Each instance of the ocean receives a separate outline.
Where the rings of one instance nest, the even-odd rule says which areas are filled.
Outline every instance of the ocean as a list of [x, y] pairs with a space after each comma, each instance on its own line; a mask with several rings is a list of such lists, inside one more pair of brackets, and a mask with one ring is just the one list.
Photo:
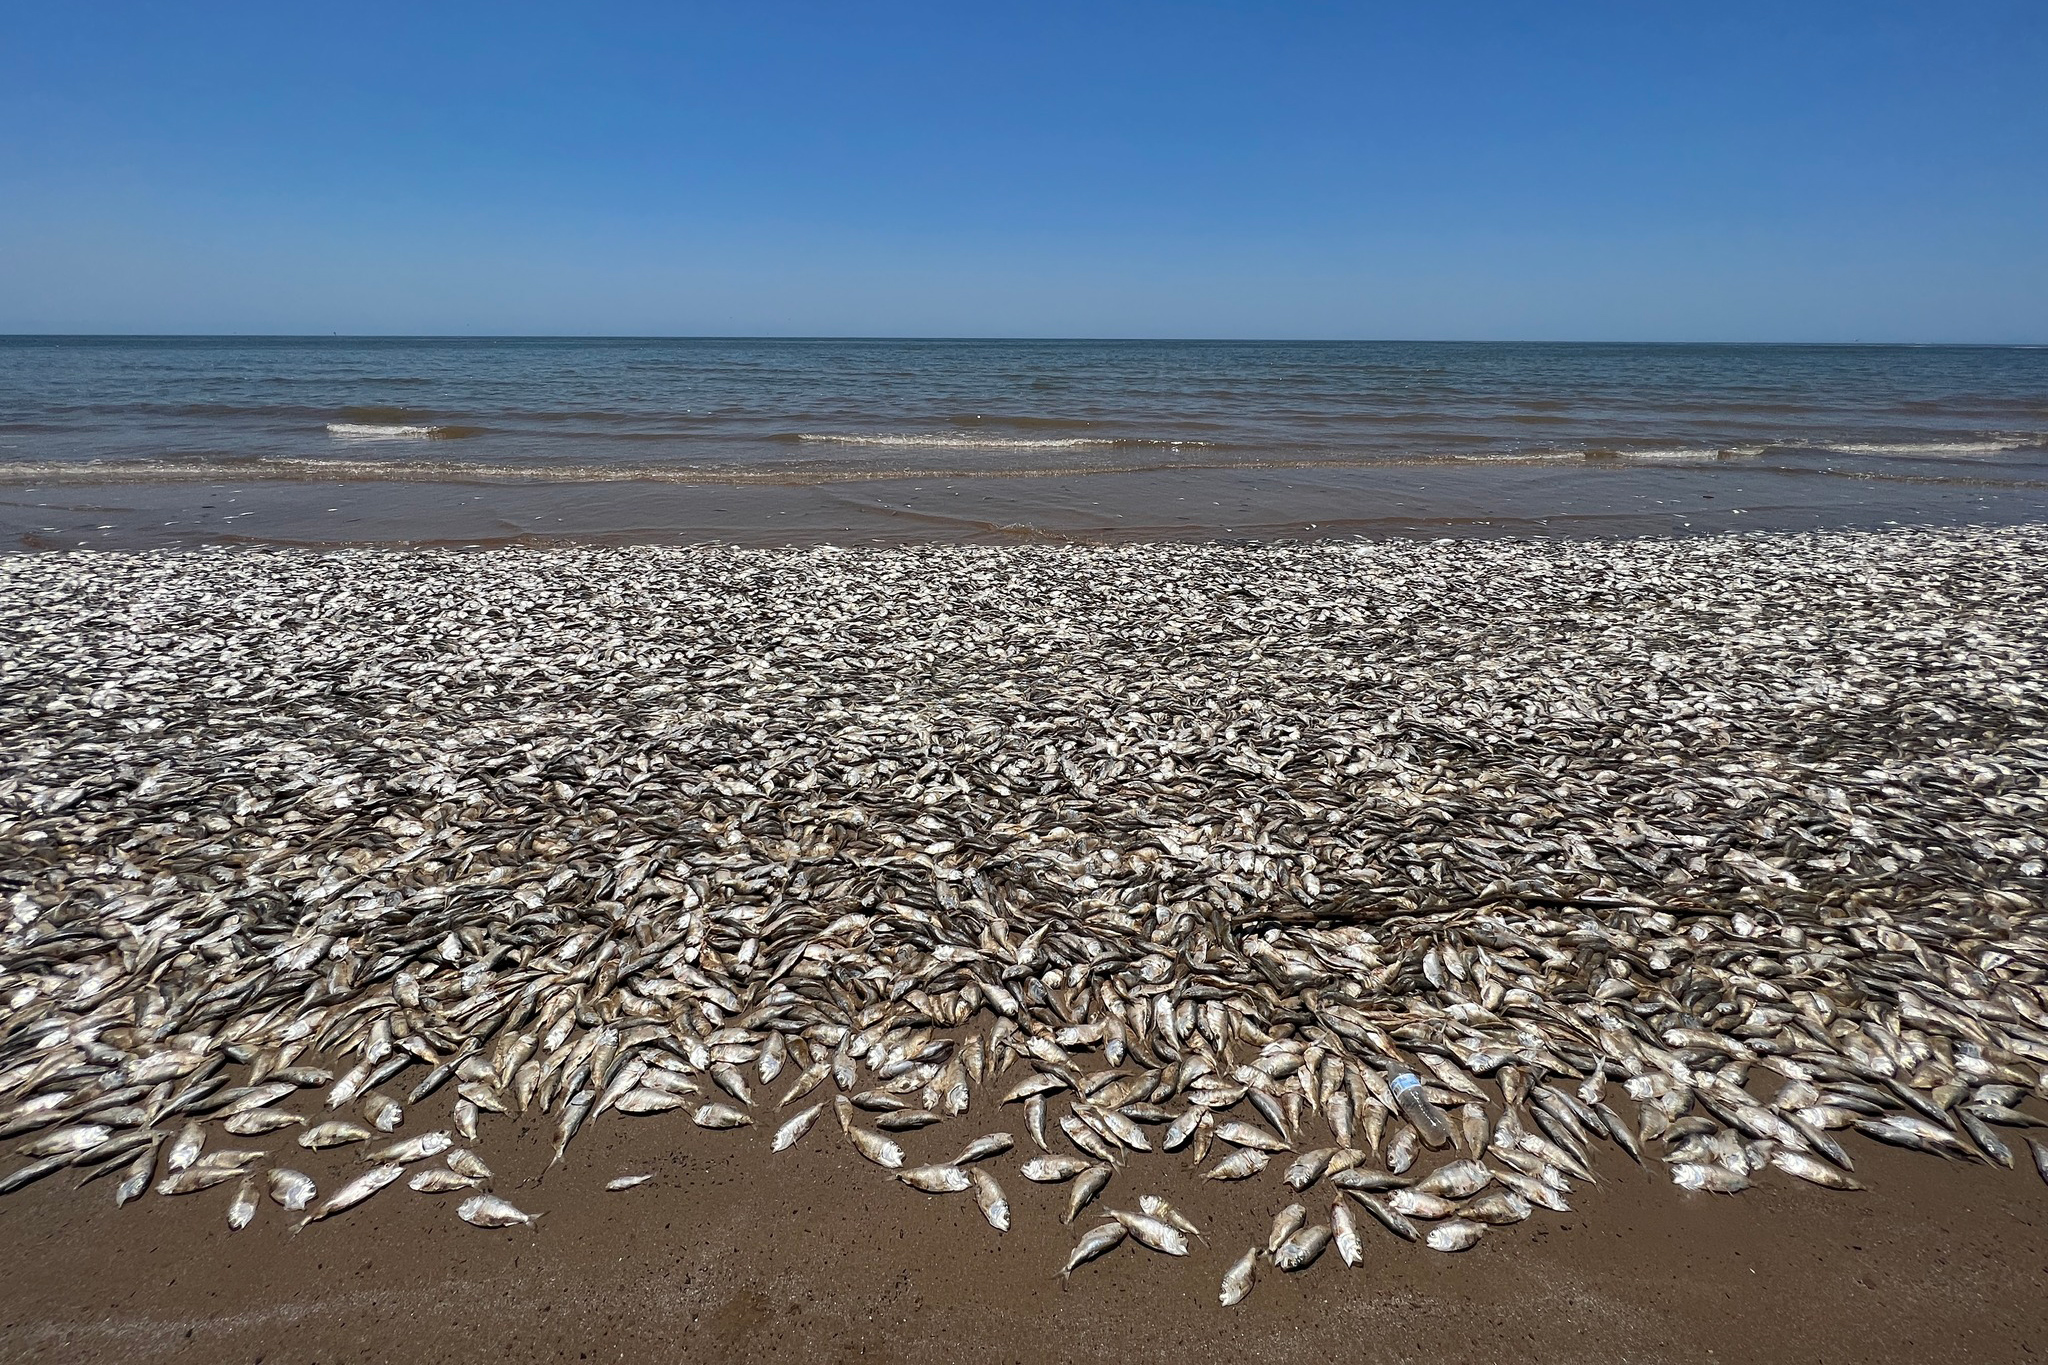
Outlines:
[[[2, 529], [25, 544], [131, 543], [147, 521], [154, 540], [266, 535], [282, 509], [296, 509], [284, 540], [353, 540], [864, 536], [894, 503], [898, 484], [917, 522], [919, 487], [932, 494], [924, 533], [893, 515], [887, 534], [1271, 533], [1394, 525], [1549, 525], [1578, 516], [1700, 526], [1696, 504], [1736, 497], [1771, 524], [1808, 524], [1804, 509], [1851, 508], [1945, 521], [2031, 516], [2048, 482], [2048, 348], [1363, 342], [0, 337], [0, 483], [13, 490], [71, 489], [52, 502], [13, 495]], [[76, 505], [80, 485], [155, 488], [78, 542], [79, 517], [36, 517], [32, 508]], [[165, 491], [176, 486], [263, 504], [265, 521], [223, 532], [224, 506]], [[1660, 499], [1653, 490], [1701, 481], [1717, 491]], [[356, 517], [324, 492], [296, 498], [309, 485], [342, 485]]]

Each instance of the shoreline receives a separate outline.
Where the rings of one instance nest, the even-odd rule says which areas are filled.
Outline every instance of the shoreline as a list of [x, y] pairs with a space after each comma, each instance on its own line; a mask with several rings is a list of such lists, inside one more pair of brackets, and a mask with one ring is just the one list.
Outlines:
[[[1406, 1358], [1513, 1341], [1530, 1360], [2026, 1358], [2048, 1249], [2048, 1194], [2025, 1141], [2048, 1119], [2047, 521], [2022, 526], [1668, 538], [786, 549], [630, 547], [16, 555], [0, 558], [0, 905], [0, 1123], [52, 1165], [0, 1200], [0, 1230], [34, 1259], [0, 1289], [0, 1356], [25, 1359], [296, 1357], [315, 1331], [321, 1360], [671, 1354], [686, 1331], [738, 1358], [896, 1353], [915, 1342], [957, 1359], [1171, 1358], [1258, 1341], [1275, 1359]], [[249, 1228], [227, 1225], [240, 1168], [198, 1193], [157, 1193], [188, 1126], [254, 1173], [291, 1165], [329, 1197], [380, 1143], [439, 1134], [435, 1152], [388, 1162], [425, 1177], [454, 1142], [488, 1162], [490, 1192], [542, 1221], [489, 1232], [457, 1221], [455, 1194], [392, 1188], [307, 1229], [259, 1192]], [[1298, 1274], [1263, 1263], [1243, 1305], [1218, 1305], [1218, 1280], [1290, 1202], [1325, 1229], [1405, 1199], [1421, 1234], [1487, 1218], [1471, 1251], [1446, 1256], [1365, 1220], [1358, 1267], [1332, 1248]], [[1184, 1257], [1128, 1242], [1055, 1282], [1076, 1238], [1159, 1197], [1203, 1231]], [[1452, 1129], [1437, 1148], [1382, 1078], [1407, 1069]], [[391, 1128], [307, 1151], [295, 1133], [382, 1114]], [[1041, 1142], [1091, 1175], [1035, 1184]], [[969, 1166], [1006, 1192], [1006, 1231], [970, 1188]], [[927, 1162], [959, 1182], [926, 1195], [896, 1177]], [[133, 1161], [151, 1192], [115, 1208], [116, 1175]], [[768, 1135], [813, 1104], [812, 1123], [780, 1154]], [[1483, 1196], [1441, 1174], [1461, 1161], [1484, 1168]], [[1010, 1146], [954, 1158], [990, 1131]]]
[[1110, 472], [993, 473], [953, 476], [882, 475], [804, 480], [483, 480], [154, 479], [144, 482], [23, 482], [0, 468], [0, 552], [250, 543], [285, 546], [724, 544], [757, 545], [1298, 540], [1443, 535], [1649, 536], [1743, 531], [1868, 530], [1893, 525], [2015, 524], [2048, 520], [2048, 484], [2016, 470], [1774, 466], [1744, 462], [1538, 462], [1221, 466]]

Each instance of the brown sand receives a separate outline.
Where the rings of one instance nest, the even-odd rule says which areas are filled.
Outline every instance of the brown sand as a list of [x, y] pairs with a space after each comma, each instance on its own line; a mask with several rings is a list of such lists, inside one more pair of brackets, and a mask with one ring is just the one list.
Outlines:
[[[421, 1196], [397, 1184], [358, 1209], [291, 1236], [292, 1216], [266, 1202], [250, 1229], [227, 1230], [227, 1188], [113, 1208], [108, 1181], [76, 1193], [54, 1179], [0, 1202], [0, 1235], [12, 1255], [0, 1292], [0, 1360], [270, 1362], [775, 1359], [1397, 1361], [2021, 1361], [2048, 1350], [2048, 1188], [2031, 1172], [1964, 1166], [1850, 1140], [1869, 1193], [1823, 1193], [1776, 1174], [1739, 1197], [1681, 1193], [1664, 1178], [1611, 1159], [1568, 1216], [1545, 1212], [1456, 1256], [1397, 1241], [1363, 1218], [1369, 1262], [1350, 1270], [1332, 1252], [1296, 1276], [1264, 1268], [1249, 1302], [1227, 1311], [1215, 1302], [1221, 1273], [1294, 1195], [1275, 1164], [1257, 1179], [1228, 1187], [1194, 1179], [1182, 1158], [1141, 1158], [1113, 1180], [1101, 1204], [1134, 1207], [1138, 1193], [1164, 1193], [1209, 1235], [1185, 1261], [1124, 1245], [1060, 1285], [1053, 1275], [1080, 1230], [1059, 1224], [1067, 1188], [1030, 1185], [1015, 1173], [1021, 1151], [994, 1161], [1015, 1211], [1011, 1234], [987, 1228], [968, 1196], [912, 1193], [845, 1147], [827, 1113], [796, 1151], [770, 1156], [763, 1129], [706, 1134], [677, 1116], [601, 1119], [542, 1180], [549, 1136], [541, 1127], [486, 1129], [481, 1150], [498, 1170], [497, 1191], [543, 1219], [535, 1230], [482, 1231], [456, 1221], [457, 1195]], [[903, 1139], [913, 1161], [947, 1159], [975, 1133], [1005, 1127], [1025, 1140], [1018, 1109], [977, 1113]], [[330, 1188], [349, 1158], [257, 1138]], [[630, 1192], [604, 1193], [607, 1178], [645, 1170], [657, 1178]], [[1321, 1220], [1333, 1193], [1325, 1183], [1300, 1197]]]

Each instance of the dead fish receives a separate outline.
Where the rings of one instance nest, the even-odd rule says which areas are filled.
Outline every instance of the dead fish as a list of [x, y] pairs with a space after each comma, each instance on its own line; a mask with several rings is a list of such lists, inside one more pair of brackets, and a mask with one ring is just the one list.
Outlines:
[[1349, 1267], [1356, 1267], [1363, 1263], [1364, 1255], [1363, 1243], [1352, 1206], [1347, 1200], [1340, 1198], [1333, 1203], [1330, 1224], [1332, 1239], [1343, 1262]]
[[619, 1096], [613, 1103], [613, 1107], [622, 1113], [634, 1116], [645, 1116], [672, 1111], [685, 1105], [691, 1097], [690, 1094], [641, 1086], [630, 1090]]
[[1084, 1123], [1073, 1115], [1063, 1115], [1058, 1121], [1058, 1125], [1075, 1147], [1100, 1162], [1116, 1163], [1120, 1158], [1116, 1150]]
[[184, 1125], [172, 1141], [167, 1153], [165, 1163], [167, 1171], [173, 1173], [183, 1171], [195, 1163], [204, 1146], [205, 1138], [204, 1129], [196, 1120]]
[[371, 1092], [362, 1096], [360, 1110], [366, 1122], [380, 1132], [393, 1132], [403, 1121], [403, 1108], [394, 1098], [375, 1092]]
[[1384, 1203], [1380, 1197], [1360, 1191], [1347, 1191], [1353, 1200], [1386, 1229], [1405, 1240], [1416, 1241], [1420, 1235], [1413, 1222]]
[[698, 1126], [709, 1129], [729, 1129], [752, 1124], [753, 1120], [750, 1114], [731, 1106], [716, 1102], [704, 1104], [692, 1114], [692, 1122]]
[[1445, 1222], [1432, 1229], [1425, 1239], [1425, 1243], [1430, 1249], [1447, 1253], [1464, 1251], [1477, 1244], [1486, 1230], [1484, 1224], [1461, 1218]]
[[1388, 1138], [1385, 1153], [1388, 1171], [1397, 1174], [1404, 1173], [1413, 1166], [1419, 1152], [1420, 1142], [1416, 1129], [1404, 1123]]
[[376, 1136], [375, 1131], [356, 1123], [344, 1120], [336, 1120], [321, 1123], [299, 1134], [297, 1140], [302, 1147], [317, 1150], [371, 1139]]
[[1080, 1158], [1059, 1154], [1050, 1154], [1034, 1158], [1024, 1163], [1020, 1173], [1027, 1179], [1039, 1183], [1061, 1183], [1095, 1167], [1096, 1163]]
[[604, 1188], [608, 1192], [619, 1192], [633, 1188], [650, 1181], [655, 1177], [650, 1173], [616, 1177], [606, 1183]]
[[1226, 1308], [1244, 1301], [1254, 1286], [1256, 1266], [1260, 1250], [1256, 1247], [1248, 1249], [1230, 1268], [1224, 1275], [1219, 1296], [1219, 1303]]
[[982, 1166], [972, 1166], [968, 1171], [977, 1205], [988, 1223], [1000, 1233], [1010, 1229], [1010, 1211], [1006, 1196], [997, 1180]]
[[1459, 1217], [1492, 1225], [1507, 1225], [1522, 1221], [1531, 1216], [1534, 1208], [1528, 1199], [1510, 1189], [1490, 1192], [1465, 1202], [1456, 1210]]
[[225, 1121], [222, 1127], [229, 1133], [240, 1136], [257, 1135], [284, 1127], [305, 1124], [303, 1116], [276, 1109], [257, 1108], [239, 1112]]
[[259, 1195], [254, 1177], [244, 1175], [233, 1194], [227, 1212], [227, 1221], [231, 1230], [242, 1230], [252, 1221], [258, 1208]]
[[822, 1112], [824, 1105], [815, 1104], [791, 1117], [777, 1129], [771, 1142], [771, 1151], [780, 1152], [789, 1149], [804, 1137]]
[[1041, 1151], [1049, 1150], [1045, 1127], [1047, 1112], [1046, 1101], [1042, 1095], [1034, 1095], [1026, 1101], [1025, 1109], [1027, 1130]]
[[269, 1154], [265, 1151], [259, 1150], [217, 1149], [203, 1153], [191, 1169], [226, 1169], [239, 1173], [254, 1164], [262, 1160]]
[[419, 1171], [409, 1178], [407, 1182], [409, 1188], [416, 1192], [427, 1193], [443, 1193], [477, 1188], [480, 1183], [476, 1178], [462, 1175], [445, 1167], [436, 1167]]
[[1321, 1225], [1298, 1228], [1273, 1254], [1274, 1264], [1284, 1272], [1298, 1271], [1306, 1268], [1317, 1260], [1331, 1241], [1331, 1228]]
[[902, 1167], [905, 1158], [902, 1148], [892, 1140], [866, 1129], [850, 1126], [847, 1136], [857, 1151], [865, 1158], [886, 1168], [894, 1169]]
[[2044, 1182], [2048, 1182], [2048, 1145], [2033, 1139], [2028, 1139], [2028, 1143], [2034, 1162], [2035, 1167]]
[[1846, 1191], [1860, 1190], [1864, 1188], [1860, 1183], [1831, 1165], [1799, 1152], [1779, 1147], [1770, 1154], [1770, 1163], [1782, 1171], [1825, 1188]]
[[1177, 1227], [1146, 1214], [1119, 1210], [1109, 1210], [1110, 1216], [1122, 1224], [1133, 1240], [1153, 1250], [1172, 1256], [1186, 1256], [1190, 1252], [1185, 1234]]
[[1511, 1191], [1533, 1204], [1557, 1212], [1571, 1212], [1570, 1207], [1559, 1190], [1541, 1180], [1512, 1170], [1495, 1172], [1495, 1179]]
[[492, 1173], [489, 1167], [471, 1151], [464, 1149], [456, 1149], [447, 1153], [445, 1159], [446, 1166], [460, 1174], [474, 1179], [485, 1181], [492, 1179]]
[[1244, 1147], [1233, 1153], [1203, 1173], [1206, 1178], [1218, 1180], [1238, 1180], [1253, 1176], [1264, 1170], [1270, 1160], [1269, 1154], [1260, 1148]]
[[272, 1168], [266, 1175], [267, 1190], [272, 1200], [288, 1211], [302, 1211], [308, 1206], [316, 1193], [316, 1183], [309, 1177], [297, 1171], [285, 1168]]
[[1449, 1217], [1454, 1213], [1455, 1207], [1452, 1201], [1412, 1188], [1389, 1192], [1382, 1197], [1388, 1207], [1407, 1217], [1432, 1221]]
[[[482, 1111], [509, 1115], [513, 1110], [498, 1090], [481, 1082], [465, 1082], [458, 1085], [456, 1093], [461, 1100]], [[522, 1113], [526, 1106], [522, 1100], [519, 1107]]]
[[445, 1131], [435, 1131], [410, 1138], [397, 1141], [365, 1152], [363, 1157], [371, 1162], [407, 1164], [429, 1158], [450, 1150], [453, 1145], [453, 1136]]
[[1112, 1221], [1094, 1228], [1085, 1234], [1074, 1248], [1058, 1277], [1065, 1281], [1079, 1266], [1112, 1250], [1125, 1239], [1127, 1233], [1123, 1223]]
[[1492, 1172], [1478, 1161], [1464, 1159], [1450, 1163], [1430, 1173], [1412, 1187], [1422, 1193], [1460, 1199], [1476, 1193], [1492, 1181]]
[[121, 1172], [121, 1177], [116, 1187], [115, 1200], [117, 1207], [123, 1206], [146, 1191], [154, 1171], [154, 1151], [145, 1151]]
[[1684, 1189], [1727, 1194], [1733, 1194], [1749, 1187], [1750, 1181], [1747, 1175], [1719, 1165], [1693, 1162], [1680, 1162], [1672, 1165], [1671, 1171], [1674, 1182]]
[[892, 1132], [913, 1131], [942, 1122], [943, 1117], [928, 1110], [914, 1109], [904, 1109], [880, 1115], [875, 1121], [878, 1128]]
[[[44, 1158], [19, 1168], [0, 1177], [0, 1194], [12, 1193], [58, 1170], [66, 1168], [70, 1163], [68, 1156], [58, 1155]], [[174, 1179], [182, 1178], [182, 1174]]]
[[568, 1144], [574, 1137], [591, 1111], [597, 1098], [595, 1089], [585, 1088], [572, 1095], [564, 1106], [555, 1130], [555, 1144], [550, 1166], [562, 1162]]
[[1037, 1073], [1015, 1086], [1001, 1098], [1000, 1104], [1015, 1103], [1063, 1089], [1069, 1088], [1069, 1083], [1060, 1077], [1044, 1073]]
[[1169, 1122], [1162, 1137], [1161, 1146], [1164, 1151], [1176, 1151], [1187, 1144], [1194, 1135], [1198, 1127], [1206, 1120], [1213, 1123], [1213, 1119], [1207, 1109], [1196, 1106], [1190, 1108]]
[[532, 1226], [543, 1215], [526, 1213], [500, 1198], [490, 1195], [477, 1195], [463, 1201], [457, 1210], [458, 1217], [471, 1225], [486, 1228], [503, 1228], [517, 1225]]
[[1275, 1253], [1285, 1241], [1307, 1223], [1307, 1212], [1303, 1205], [1297, 1203], [1286, 1206], [1276, 1214], [1270, 1226], [1266, 1249], [1269, 1254]]
[[345, 1185], [299, 1223], [297, 1227], [302, 1228], [314, 1221], [319, 1221], [345, 1211], [361, 1203], [404, 1175], [404, 1167], [393, 1164], [374, 1168]]
[[1014, 1145], [1014, 1139], [1010, 1133], [992, 1133], [972, 1140], [954, 1160], [953, 1164], [964, 1166], [1009, 1151]]
[[896, 1178], [916, 1189], [929, 1193], [942, 1193], [963, 1192], [970, 1188], [971, 1182], [966, 1171], [956, 1165], [931, 1165], [905, 1169], [899, 1172]]
[[1233, 1121], [1218, 1125], [1215, 1134], [1217, 1139], [1241, 1148], [1258, 1150], [1268, 1153], [1282, 1152], [1292, 1150], [1290, 1144], [1255, 1125], [1239, 1121]]
[[1077, 1177], [1071, 1189], [1068, 1204], [1062, 1221], [1070, 1225], [1081, 1210], [1104, 1189], [1112, 1177], [1114, 1168], [1106, 1165], [1093, 1165]]
[[1969, 1155], [1955, 1134], [1916, 1115], [1890, 1114], [1880, 1119], [1857, 1119], [1853, 1126], [1865, 1135], [1886, 1143], [1943, 1156], [1958, 1157]]
[[1148, 1215], [1178, 1228], [1189, 1236], [1198, 1238], [1202, 1236], [1200, 1230], [1166, 1200], [1160, 1196], [1148, 1194], [1140, 1197], [1139, 1203], [1142, 1211]]
[[1413, 1178], [1367, 1167], [1356, 1167], [1331, 1176], [1331, 1182], [1342, 1189], [1365, 1192], [1379, 1192], [1410, 1187], [1415, 1183]]
[[171, 1196], [193, 1193], [236, 1179], [245, 1174], [245, 1169], [232, 1166], [195, 1166], [171, 1175], [158, 1183], [155, 1188], [158, 1195]]
[[1289, 1166], [1285, 1174], [1286, 1182], [1297, 1191], [1306, 1190], [1324, 1175], [1337, 1151], [1335, 1148], [1319, 1148], [1301, 1154]]

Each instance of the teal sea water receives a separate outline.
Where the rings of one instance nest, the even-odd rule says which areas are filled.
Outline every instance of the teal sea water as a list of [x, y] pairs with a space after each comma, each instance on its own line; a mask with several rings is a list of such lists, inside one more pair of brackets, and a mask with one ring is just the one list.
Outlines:
[[295, 544], [729, 540], [768, 544], [946, 539], [1218, 537], [1445, 534], [1697, 534], [1729, 530], [2048, 520], [2048, 348], [1057, 341], [78, 338], [0, 338], [0, 548], [36, 549], [253, 542]]
[[2048, 458], [2048, 348], [936, 340], [0, 338], [0, 468], [103, 463], [248, 474], [409, 473], [516, 468], [527, 477], [738, 472], [794, 475], [882, 471], [1003, 471], [1430, 461], [1763, 459], [1821, 453], [1928, 469], [2034, 466]]

